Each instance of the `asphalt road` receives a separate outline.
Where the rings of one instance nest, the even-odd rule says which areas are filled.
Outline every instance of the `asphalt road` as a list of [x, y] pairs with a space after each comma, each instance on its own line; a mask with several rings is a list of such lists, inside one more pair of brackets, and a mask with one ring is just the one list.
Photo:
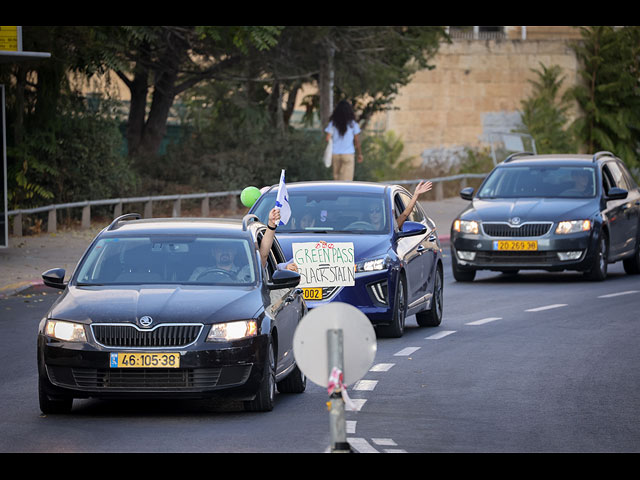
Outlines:
[[[347, 413], [348, 441], [357, 452], [402, 453], [467, 452], [640, 452], [640, 350], [637, 343], [640, 336], [640, 277], [625, 275], [620, 264], [611, 265], [609, 278], [603, 283], [588, 282], [575, 273], [523, 273], [514, 276], [482, 271], [473, 283], [463, 284], [453, 281], [447, 254], [445, 273], [445, 315], [440, 328], [419, 328], [410, 316], [407, 331], [401, 339], [379, 339], [373, 369], [357, 384], [348, 387], [357, 410]], [[38, 322], [55, 299], [57, 292], [46, 287], [35, 287], [0, 301], [0, 452], [235, 452], [326, 453], [330, 441], [326, 390], [309, 382], [305, 394], [279, 395], [273, 413], [246, 413], [234, 404], [210, 402], [172, 402], [76, 400], [71, 415], [41, 415], [37, 398], [36, 335]]]

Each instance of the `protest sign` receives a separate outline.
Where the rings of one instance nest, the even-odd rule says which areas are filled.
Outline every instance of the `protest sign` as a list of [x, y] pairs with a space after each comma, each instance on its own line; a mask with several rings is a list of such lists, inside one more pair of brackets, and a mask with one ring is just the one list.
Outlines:
[[301, 276], [300, 287], [354, 286], [355, 282], [354, 248], [352, 242], [329, 243], [325, 241], [294, 243], [292, 247], [293, 251], [293, 259], [297, 265]]

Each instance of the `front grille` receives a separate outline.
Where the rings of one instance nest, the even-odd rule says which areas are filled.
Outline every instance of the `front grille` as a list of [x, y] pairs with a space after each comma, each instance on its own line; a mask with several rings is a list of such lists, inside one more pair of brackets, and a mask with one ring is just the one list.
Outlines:
[[482, 265], [547, 265], [557, 263], [558, 259], [556, 252], [544, 251], [477, 251], [474, 263]]
[[71, 376], [69, 376], [67, 367], [50, 367], [49, 372], [53, 381], [58, 384], [82, 389], [103, 390], [138, 390], [203, 389], [230, 386], [243, 384], [248, 379], [252, 366], [248, 364], [214, 368], [186, 369], [158, 369], [154, 368], [128, 369], [99, 369], [71, 368]]
[[203, 324], [162, 324], [150, 330], [143, 330], [132, 324], [94, 324], [91, 326], [96, 342], [106, 347], [117, 348], [154, 348], [183, 347], [195, 342], [203, 327]]
[[512, 226], [506, 223], [483, 223], [482, 227], [485, 234], [492, 237], [535, 237], [544, 235], [549, 232], [552, 225], [551, 221], [543, 223], [526, 223], [519, 226]]
[[322, 299], [325, 300], [333, 296], [339, 288], [340, 287], [322, 287]]

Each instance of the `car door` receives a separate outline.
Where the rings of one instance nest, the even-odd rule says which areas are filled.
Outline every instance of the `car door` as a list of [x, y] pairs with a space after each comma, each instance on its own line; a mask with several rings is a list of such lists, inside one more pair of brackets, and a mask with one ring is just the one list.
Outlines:
[[[405, 263], [405, 269], [407, 281], [407, 303], [410, 307], [413, 303], [420, 301], [427, 293], [427, 282], [428, 278], [430, 255], [423, 255], [428, 252], [428, 242], [426, 234], [422, 234], [398, 239], [397, 244], [397, 253], [402, 258]], [[403, 212], [410, 201], [410, 197], [406, 192], [400, 191], [395, 196], [394, 201], [395, 215], [396, 219]], [[420, 211], [417, 214], [415, 206], [407, 220], [412, 221], [418, 221]]]
[[[272, 317], [275, 321], [278, 335], [277, 354], [277, 366], [276, 373], [277, 375], [290, 368], [295, 363], [293, 352], [293, 337], [298, 324], [304, 312], [304, 304], [301, 290], [297, 288], [282, 288], [269, 291], [271, 303], [270, 307]], [[267, 274], [270, 278], [277, 269], [279, 264], [283, 264], [286, 261], [278, 242], [275, 238], [266, 265]]]
[[637, 200], [635, 191], [631, 190], [623, 171], [617, 161], [611, 161], [603, 164], [603, 180], [606, 195], [611, 187], [617, 187], [629, 191], [627, 198], [619, 200], [608, 200], [606, 210], [609, 223], [610, 245], [610, 258], [618, 257], [632, 251], [635, 246], [638, 230], [638, 205], [635, 204]]

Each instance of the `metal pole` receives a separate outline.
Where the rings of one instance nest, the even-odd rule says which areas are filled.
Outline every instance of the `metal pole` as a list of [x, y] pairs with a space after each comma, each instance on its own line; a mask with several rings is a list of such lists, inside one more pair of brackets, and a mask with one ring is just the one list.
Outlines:
[[[346, 435], [345, 405], [342, 396], [342, 387], [340, 382], [330, 394], [329, 406], [331, 450], [332, 453], [350, 453], [350, 447], [347, 442]], [[328, 363], [328, 372], [333, 372], [334, 368], [341, 373], [343, 372], [343, 333], [341, 329], [329, 329], [327, 333]]]

